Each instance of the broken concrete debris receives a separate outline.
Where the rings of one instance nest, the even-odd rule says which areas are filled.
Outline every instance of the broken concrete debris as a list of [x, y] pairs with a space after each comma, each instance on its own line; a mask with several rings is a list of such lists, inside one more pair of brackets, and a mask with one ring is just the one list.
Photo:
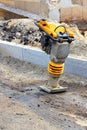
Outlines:
[[0, 37], [2, 40], [6, 40], [11, 42], [14, 41], [16, 42], [16, 40], [19, 40], [19, 44], [20, 43], [24, 45], [32, 44], [32, 47], [35, 41], [35, 45], [37, 41], [39, 45], [41, 33], [38, 29], [39, 28], [36, 29], [32, 27], [30, 27], [30, 24], [27, 28], [26, 30], [26, 26], [24, 26], [18, 23], [17, 25], [17, 23], [13, 25], [9, 26], [9, 24], [10, 20], [5, 22], [0, 23]]
[[[28, 45], [41, 48], [41, 46], [40, 39], [42, 34], [41, 31], [39, 31], [38, 27], [34, 24], [34, 20], [30, 19], [12, 19], [8, 20], [0, 21], [0, 39], [2, 40], [9, 41], [15, 43], [24, 45]], [[75, 36], [75, 40], [72, 44], [70, 50], [70, 54], [73, 54], [77, 56], [77, 55], [82, 56], [83, 56], [87, 57], [87, 49], [86, 45], [87, 47], [86, 31], [82, 30], [83, 31], [85, 35], [84, 36], [82, 35], [83, 33], [79, 31], [78, 26], [77, 28], [76, 24], [68, 24], [68, 25], [64, 23], [62, 23], [63, 25], [68, 27], [69, 28], [74, 32]], [[83, 23], [79, 24], [79, 27], [80, 29], [81, 25], [85, 25], [84, 26], [87, 24], [81, 24]]]

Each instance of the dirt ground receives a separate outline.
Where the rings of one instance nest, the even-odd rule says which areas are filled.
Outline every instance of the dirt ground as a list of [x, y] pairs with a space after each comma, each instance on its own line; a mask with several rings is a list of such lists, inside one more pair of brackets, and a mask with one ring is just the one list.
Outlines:
[[59, 129], [52, 125], [50, 125], [50, 123], [44, 120], [45, 119], [39, 116], [34, 112], [28, 108], [25, 107], [19, 103], [16, 102], [11, 100], [11, 99], [8, 98], [4, 95], [0, 93], [0, 130], [33, 130], [37, 129], [36, 130], [40, 129], [41, 130], [46, 130], [44, 129], [49, 130], [49, 129], [54, 130], [61, 130], [59, 127]]
[[20, 61], [16, 59], [10, 57], [6, 57], [0, 54], [0, 129], [3, 130], [33, 130], [37, 129], [42, 130], [48, 129], [47, 130], [87, 130], [87, 79], [82, 78], [75, 75], [64, 73], [60, 80], [60, 84], [68, 87], [68, 91], [63, 93], [55, 94], [49, 94], [44, 92], [39, 89], [39, 86], [43, 84], [47, 79], [48, 75], [47, 73], [47, 69], [33, 64]]

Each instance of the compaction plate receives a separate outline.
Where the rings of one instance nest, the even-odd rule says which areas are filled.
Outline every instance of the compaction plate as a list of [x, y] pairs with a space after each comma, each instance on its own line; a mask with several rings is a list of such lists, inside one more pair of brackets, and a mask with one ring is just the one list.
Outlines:
[[63, 87], [61, 86], [58, 88], [51, 89], [44, 86], [40, 86], [39, 88], [44, 91], [48, 93], [59, 93], [67, 91], [68, 88], [67, 87]]

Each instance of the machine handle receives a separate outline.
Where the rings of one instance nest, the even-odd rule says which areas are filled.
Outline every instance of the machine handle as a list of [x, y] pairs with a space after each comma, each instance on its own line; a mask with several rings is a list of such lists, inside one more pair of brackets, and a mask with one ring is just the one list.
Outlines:
[[63, 32], [60, 30], [62, 29], [59, 29], [59, 31], [57, 33], [61, 32], [62, 33], [65, 33], [66, 31], [66, 30], [65, 26], [62, 25], [58, 25], [60, 26], [57, 26], [54, 30], [55, 33], [58, 28], [59, 28], [63, 28], [64, 30]]

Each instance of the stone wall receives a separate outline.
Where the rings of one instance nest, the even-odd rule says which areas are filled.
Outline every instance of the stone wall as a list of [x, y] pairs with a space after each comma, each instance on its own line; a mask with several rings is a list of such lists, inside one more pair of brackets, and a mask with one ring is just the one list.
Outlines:
[[83, 0], [83, 6], [87, 8], [87, 0]]
[[6, 4], [11, 6], [15, 7], [15, 0], [0, 0], [0, 3]]
[[0, 9], [0, 19], [4, 19], [8, 20], [6, 19], [17, 18], [24, 18], [24, 16], [13, 13], [10, 12], [6, 10], [2, 9]]
[[65, 8], [61, 8], [60, 11], [60, 20], [62, 21], [66, 21], [70, 22], [73, 21], [80, 21], [84, 20], [87, 21], [87, 8], [82, 7], [84, 6], [77, 5], [75, 6], [73, 6]]
[[[68, 21], [83, 20], [87, 20], [87, 0], [0, 0], [0, 2], [11, 6], [17, 8], [25, 10], [30, 12], [33, 13], [44, 16], [44, 17], [48, 17], [55, 20]], [[55, 3], [56, 1], [56, 3], [54, 7], [52, 3], [53, 2]], [[56, 6], [57, 3], [58, 6]], [[49, 3], [50, 1], [50, 5]]]
[[30, 11], [32, 13], [41, 14], [39, 15], [46, 16], [47, 18], [49, 10], [48, 8], [49, 8], [47, 3], [43, 1], [41, 3], [40, 0], [0, 0], [0, 2], [13, 7], [21, 9], [28, 11]]
[[77, 4], [82, 6], [86, 6], [87, 8], [87, 0], [72, 0], [72, 4]]

